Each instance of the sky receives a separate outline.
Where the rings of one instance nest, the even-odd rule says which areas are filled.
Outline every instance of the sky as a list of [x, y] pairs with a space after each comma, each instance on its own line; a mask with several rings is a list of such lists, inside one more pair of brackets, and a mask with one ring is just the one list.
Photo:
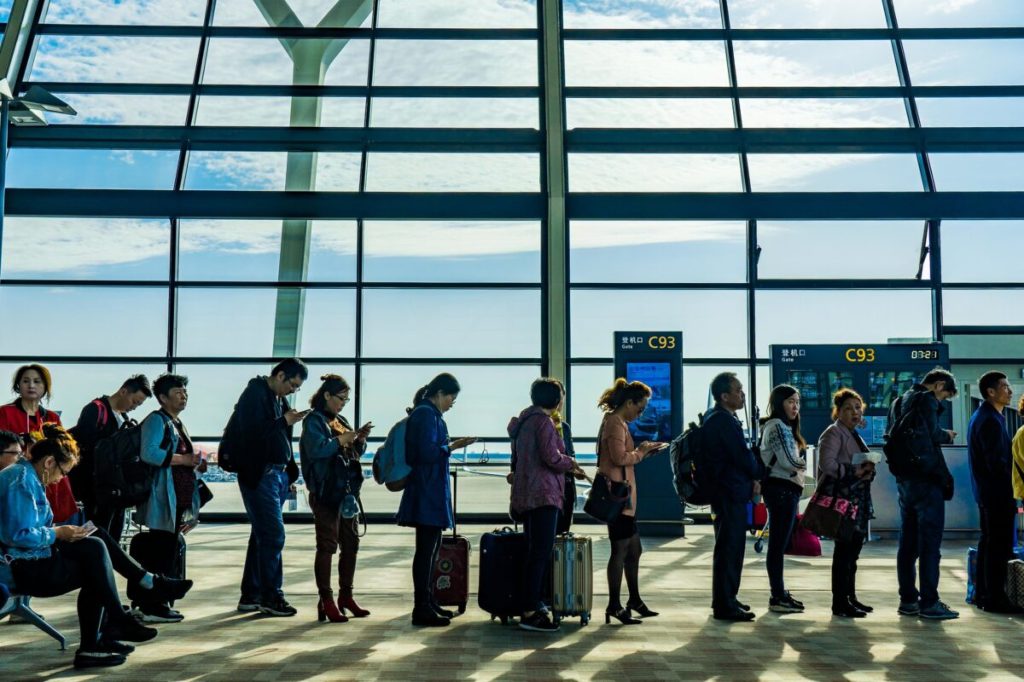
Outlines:
[[[507, 282], [538, 285], [524, 290], [366, 290], [362, 347], [364, 357], [540, 357], [541, 230], [538, 221], [365, 222], [363, 277], [368, 282]], [[573, 283], [682, 282], [738, 284], [745, 281], [746, 228], [742, 222], [573, 221], [570, 234], [570, 276]], [[0, 287], [0, 309], [53, 311], [35, 326], [4, 332], [0, 355], [62, 354], [160, 356], [167, 352], [167, 288], [6, 287]], [[2, 277], [168, 281], [170, 229], [167, 220], [10, 218], [4, 224]], [[741, 289], [705, 291], [574, 291], [570, 294], [572, 355], [609, 358], [613, 331], [624, 329], [683, 329], [686, 358], [746, 357], [746, 295]], [[761, 278], [911, 278], [917, 270], [922, 226], [916, 222], [764, 222], [759, 223]], [[928, 291], [815, 291], [757, 293], [757, 356], [767, 357], [769, 343], [868, 341], [931, 336]], [[724, 47], [716, 41], [569, 41], [565, 47], [567, 86], [727, 86]], [[35, 54], [30, 81], [189, 83], [194, 69], [199, 39], [45, 36]], [[382, 85], [537, 85], [536, 45], [532, 41], [378, 41], [372, 81]], [[888, 42], [755, 42], [735, 43], [737, 75], [740, 86], [899, 84]], [[372, 153], [366, 169], [368, 191], [540, 191], [539, 153]], [[179, 291], [176, 352], [182, 356], [262, 357], [272, 352], [274, 290], [189, 288]], [[569, 158], [570, 191], [741, 191], [738, 157], [725, 154], [573, 154]], [[923, 191], [915, 157], [908, 154], [751, 154], [749, 160], [753, 191]], [[178, 152], [15, 149], [9, 157], [10, 187], [171, 189]], [[180, 223], [178, 278], [184, 281], [274, 281], [280, 245], [280, 221], [185, 220]], [[905, 42], [912, 80], [917, 85], [1023, 84], [1024, 40]], [[539, 128], [537, 100], [394, 99], [371, 102], [371, 126]], [[595, 99], [567, 100], [567, 128], [733, 127], [727, 100]], [[906, 114], [899, 100], [755, 100], [740, 101], [748, 127], [907, 127]], [[456, 368], [466, 391], [449, 419], [453, 432], [501, 436], [507, 416], [523, 407], [538, 365]], [[716, 0], [565, 0], [565, 28], [721, 27]], [[380, 27], [536, 27], [536, 5], [526, 0], [380, 0]], [[881, 0], [733, 0], [728, 4], [733, 27], [885, 27]], [[1024, 221], [943, 223], [946, 281], [1019, 281], [1018, 273], [978, 268], [985, 257], [1024, 248]], [[47, 22], [59, 23], [201, 25], [204, 0], [51, 0]], [[188, 159], [186, 189], [277, 190], [284, 188], [286, 153], [196, 152]], [[292, 61], [277, 39], [212, 39], [204, 83], [292, 83]], [[345, 357], [355, 354], [354, 291], [343, 287], [307, 291], [301, 355]], [[188, 103], [182, 96], [61, 95], [81, 114], [52, 124], [182, 125]], [[1024, 4], [1016, 0], [895, 0], [901, 27], [1024, 26]], [[1024, 190], [1019, 154], [931, 154], [939, 190]], [[215, 434], [246, 379], [268, 368], [254, 365], [182, 367], [193, 378], [192, 433]], [[381, 427], [398, 418], [412, 391], [440, 368], [366, 366], [359, 407]], [[918, 100], [924, 126], [1019, 126], [1024, 98], [938, 99]], [[324, 220], [314, 222], [308, 281], [346, 283], [356, 279], [356, 223]], [[199, 100], [196, 125], [289, 125], [288, 99], [204, 97]], [[52, 406], [75, 412], [99, 391], [112, 390], [136, 365], [61, 366]], [[1005, 293], [959, 291], [946, 293], [946, 324], [1018, 324]], [[573, 417], [580, 435], [596, 431], [595, 397], [612, 377], [607, 366], [573, 368]], [[356, 191], [361, 170], [359, 154], [322, 152], [316, 159], [316, 190]], [[321, 82], [336, 85], [367, 83], [369, 41], [351, 39], [330, 62]], [[356, 98], [326, 98], [319, 124], [361, 127], [366, 103]], [[253, 0], [218, 0], [215, 25], [266, 26]], [[688, 366], [684, 399], [688, 419], [705, 406], [707, 381], [723, 367]], [[333, 0], [289, 0], [303, 26], [318, 25]], [[133, 311], [131, 318], [111, 320], [103, 313], [112, 299]], [[639, 273], [614, 274], [621, 263], [642, 264]], [[72, 320], [74, 345], [60, 320]], [[0, 0], [1, 19], [11, 2]]]

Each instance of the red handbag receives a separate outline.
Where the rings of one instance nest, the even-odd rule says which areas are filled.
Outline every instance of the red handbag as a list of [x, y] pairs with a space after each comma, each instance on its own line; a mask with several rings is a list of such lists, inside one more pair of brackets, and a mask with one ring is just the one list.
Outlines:
[[798, 514], [789, 545], [784, 554], [803, 556], [809, 556], [814, 557], [821, 556], [822, 552], [820, 538], [801, 524], [803, 516]]

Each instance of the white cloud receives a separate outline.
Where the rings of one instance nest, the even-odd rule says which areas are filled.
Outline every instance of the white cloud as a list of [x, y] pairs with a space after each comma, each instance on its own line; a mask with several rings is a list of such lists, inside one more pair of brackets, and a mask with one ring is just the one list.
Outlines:
[[[69, 276], [91, 274], [105, 266], [123, 265], [161, 257], [166, 258], [169, 251], [169, 223], [165, 220], [129, 220], [98, 218], [77, 219], [69, 218], [33, 218], [10, 216], [5, 219], [3, 269], [6, 274], [21, 275], [34, 272], [61, 273]], [[159, 272], [156, 277], [166, 277], [166, 272]]]
[[44, 21], [52, 23], [131, 25], [201, 25], [204, 17], [206, 0], [146, 0], [142, 1], [108, 0], [49, 0]]

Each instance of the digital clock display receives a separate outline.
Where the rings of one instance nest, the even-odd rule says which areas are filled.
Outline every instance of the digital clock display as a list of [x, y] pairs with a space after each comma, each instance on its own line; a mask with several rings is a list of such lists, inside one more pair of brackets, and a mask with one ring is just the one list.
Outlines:
[[939, 360], [939, 353], [937, 350], [929, 349], [915, 349], [911, 351], [911, 360]]

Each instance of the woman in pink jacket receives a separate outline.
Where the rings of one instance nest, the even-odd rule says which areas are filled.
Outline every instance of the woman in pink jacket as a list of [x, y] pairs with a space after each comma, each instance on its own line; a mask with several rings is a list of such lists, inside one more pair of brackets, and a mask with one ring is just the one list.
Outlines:
[[563, 501], [565, 472], [580, 472], [574, 459], [565, 454], [564, 441], [558, 434], [550, 415], [564, 402], [564, 387], [558, 379], [540, 378], [533, 382], [531, 389], [531, 406], [510, 421], [507, 430], [513, 442], [513, 472], [511, 506], [514, 512], [523, 518], [528, 547], [523, 590], [525, 609], [519, 625], [524, 630], [546, 632], [558, 630], [542, 600], [542, 586], [553, 549], [557, 524]]
[[[599, 428], [597, 453], [599, 471], [613, 482], [625, 480], [629, 483], [631, 498], [627, 507], [608, 527], [611, 550], [607, 571], [609, 590], [609, 602], [606, 611], [606, 625], [613, 617], [623, 624], [637, 624], [642, 621], [632, 617], [631, 611], [637, 611], [640, 617], [651, 617], [659, 615], [645, 605], [639, 594], [638, 577], [639, 560], [642, 550], [635, 518], [637, 495], [634, 465], [666, 444], [648, 440], [635, 448], [627, 424], [644, 413], [652, 390], [641, 382], [628, 382], [623, 378], [618, 378], [613, 386], [604, 392], [597, 404], [606, 413]], [[625, 573], [629, 597], [625, 608], [621, 606], [620, 595], [623, 572]]]

